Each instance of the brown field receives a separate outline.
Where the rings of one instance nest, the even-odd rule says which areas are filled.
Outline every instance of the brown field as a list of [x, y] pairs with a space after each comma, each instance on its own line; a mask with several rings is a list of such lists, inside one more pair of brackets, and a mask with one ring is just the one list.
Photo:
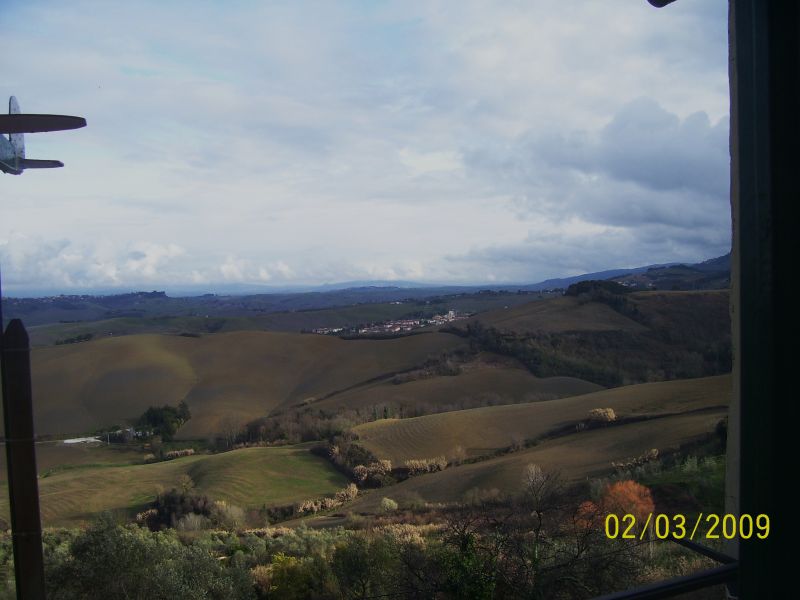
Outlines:
[[699, 291], [643, 291], [631, 293], [625, 296], [639, 311], [639, 316], [635, 320], [616, 311], [604, 303], [564, 296], [486, 312], [470, 319], [501, 330], [511, 331], [521, 334], [532, 332], [556, 333], [574, 331], [594, 332], [621, 331], [632, 333], [642, 333], [655, 327], [665, 327], [680, 333], [682, 338], [695, 333], [700, 337], [715, 335], [720, 328], [729, 329], [729, 290], [703, 290]]
[[[512, 444], [516, 440], [538, 437], [555, 429], [573, 424], [587, 416], [589, 410], [595, 408], [613, 408], [618, 417], [676, 413], [727, 406], [730, 401], [732, 383], [729, 375], [705, 378], [635, 385], [601, 391], [573, 397], [518, 405], [495, 406], [443, 413], [407, 419], [386, 419], [360, 425], [353, 429], [359, 435], [359, 442], [380, 458], [390, 459], [397, 465], [411, 458], [429, 458], [439, 455], [450, 456], [459, 445], [470, 455], [481, 455]], [[612, 429], [620, 434], [626, 427]]]
[[478, 315], [472, 319], [494, 328], [522, 333], [533, 331], [555, 333], [567, 331], [624, 331], [638, 333], [646, 330], [644, 326], [621, 314], [604, 304], [596, 302], [581, 302], [578, 298], [564, 296], [537, 302], [533, 302], [504, 310], [497, 310]]
[[411, 368], [442, 352], [463, 347], [464, 341], [453, 335], [433, 333], [386, 340], [343, 340], [327, 336], [264, 332], [232, 332], [195, 338], [155, 335], [129, 336], [69, 345], [35, 349], [32, 354], [35, 427], [38, 434], [66, 435], [77, 434], [135, 419], [150, 405], [175, 405], [184, 398], [192, 411], [192, 418], [179, 434], [185, 438], [204, 437], [221, 430], [227, 420], [239, 423], [265, 415], [277, 406], [294, 404], [386, 374]]
[[507, 366], [491, 366], [483, 364], [478, 367], [454, 376], [435, 376], [399, 384], [381, 382], [339, 394], [317, 403], [314, 407], [334, 409], [340, 408], [365, 409], [375, 406], [391, 405], [397, 407], [444, 407], [450, 410], [477, 405], [481, 403], [499, 405], [565, 397], [601, 390], [601, 386], [572, 377], [537, 378], [526, 369]]
[[575, 481], [604, 475], [612, 470], [611, 461], [625, 461], [640, 455], [654, 447], [661, 452], [695, 440], [714, 429], [717, 422], [726, 415], [728, 411], [719, 409], [653, 419], [624, 425], [591, 430], [550, 440], [529, 449], [476, 463], [453, 467], [441, 472], [415, 477], [388, 488], [371, 491], [347, 507], [352, 512], [377, 512], [382, 497], [388, 496], [402, 504], [412, 501], [441, 502], [463, 501], [470, 492], [477, 490], [488, 491], [495, 489], [504, 494], [515, 494], [520, 491], [523, 473], [528, 464], [536, 464], [547, 470], [559, 470], [567, 480]]

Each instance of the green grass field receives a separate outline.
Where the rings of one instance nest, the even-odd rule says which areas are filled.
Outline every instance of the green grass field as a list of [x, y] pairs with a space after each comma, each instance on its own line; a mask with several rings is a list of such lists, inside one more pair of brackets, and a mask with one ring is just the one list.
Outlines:
[[[103, 511], [121, 512], [129, 517], [153, 500], [158, 490], [167, 490], [178, 485], [179, 477], [187, 474], [195, 481], [195, 492], [245, 508], [258, 508], [264, 505], [282, 505], [335, 492], [347, 484], [347, 480], [324, 459], [314, 456], [305, 447], [277, 447], [273, 448], [252, 448], [211, 455], [198, 455], [152, 464], [98, 464], [109, 459], [108, 450], [101, 448], [83, 449], [90, 457], [89, 463], [59, 470], [39, 480], [42, 519], [45, 526], [68, 526], [88, 521]], [[0, 516], [8, 520], [8, 499], [6, 483], [0, 484]]]
[[396, 465], [413, 458], [429, 458], [439, 455], [449, 456], [458, 445], [470, 455], [481, 455], [512, 444], [517, 439], [534, 438], [586, 418], [589, 410], [595, 408], [613, 408], [618, 417], [685, 412], [713, 407], [725, 407], [729, 404], [732, 385], [730, 375], [697, 379], [643, 384], [600, 391], [579, 396], [517, 405], [495, 406], [443, 413], [407, 419], [386, 419], [360, 425], [354, 428], [360, 443], [380, 458], [391, 459]]
[[[97, 443], [87, 444], [83, 443], [71, 444], [65, 444], [61, 442], [39, 442], [35, 445], [37, 469], [41, 477], [63, 469], [76, 468], [81, 468], [86, 465], [127, 465], [143, 463], [144, 452], [127, 446], [109, 445]], [[0, 463], [0, 481], [5, 481], [7, 464], [4, 458]]]
[[67, 435], [84, 433], [137, 418], [149, 405], [175, 405], [185, 398], [192, 412], [192, 418], [179, 433], [183, 438], [202, 438], [222, 430], [225, 420], [240, 423], [265, 415], [276, 407], [297, 404], [386, 374], [411, 368], [440, 353], [464, 346], [465, 342], [454, 335], [433, 333], [386, 340], [345, 340], [321, 335], [263, 332], [232, 332], [194, 338], [157, 335], [128, 336], [33, 350], [32, 357], [35, 427], [38, 434]]

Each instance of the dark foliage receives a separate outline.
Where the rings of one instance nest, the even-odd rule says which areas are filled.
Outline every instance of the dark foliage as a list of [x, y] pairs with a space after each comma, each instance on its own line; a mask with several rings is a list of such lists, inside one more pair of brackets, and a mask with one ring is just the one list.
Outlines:
[[592, 296], [598, 296], [630, 293], [630, 289], [616, 282], [608, 280], [586, 280], [570, 285], [565, 292], [566, 296], [578, 296], [581, 294], [588, 294]]
[[202, 598], [219, 600], [256, 598], [248, 572], [235, 564], [220, 561], [204, 548], [184, 544], [171, 532], [152, 533], [134, 526], [121, 527], [109, 519], [102, 519], [70, 541], [46, 540], [45, 551], [47, 597], [53, 600], [105, 600], [109, 598], [140, 598], [172, 600], [191, 600]]
[[170, 527], [174, 527], [182, 517], [191, 513], [209, 517], [214, 503], [207, 496], [187, 493], [174, 488], [169, 491], [159, 494], [151, 506], [157, 513], [148, 519], [146, 524], [153, 530], [159, 530]]
[[163, 440], [167, 441], [171, 440], [179, 428], [187, 421], [191, 418], [191, 414], [185, 401], [181, 401], [177, 407], [166, 405], [159, 407], [152, 406], [147, 409], [137, 422], [137, 426], [146, 430], [150, 431], [155, 435], [160, 435]]

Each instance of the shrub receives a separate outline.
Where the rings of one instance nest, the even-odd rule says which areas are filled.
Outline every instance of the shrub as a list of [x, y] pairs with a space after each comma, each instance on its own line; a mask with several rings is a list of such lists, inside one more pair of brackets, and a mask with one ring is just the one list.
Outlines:
[[158, 494], [152, 508], [156, 513], [146, 521], [147, 526], [154, 530], [169, 527], [175, 526], [182, 517], [188, 514], [193, 513], [205, 516], [210, 516], [212, 508], [212, 502], [205, 496], [190, 494], [173, 488], [171, 491]]
[[627, 461], [617, 462], [612, 461], [612, 466], [619, 471], [629, 471], [646, 464], [657, 460], [659, 456], [659, 453], [658, 449], [653, 448], [634, 458]]
[[411, 459], [406, 461], [405, 465], [408, 470], [409, 477], [425, 473], [429, 473], [444, 470], [448, 464], [447, 460], [443, 455], [428, 459]]
[[137, 513], [135, 519], [138, 524], [143, 525], [150, 526], [151, 521], [154, 522], [158, 516], [158, 512], [155, 508], [151, 508], [144, 511]]
[[169, 451], [165, 453], [164, 458], [168, 460], [181, 457], [194, 455], [196, 451], [192, 448], [187, 448], [189, 449], [175, 450]]
[[251, 572], [255, 586], [262, 598], [280, 598], [286, 600], [300, 600], [313, 597], [317, 587], [315, 580], [313, 566], [313, 559], [306, 557], [299, 558], [279, 552], [273, 556], [271, 564], [257, 566]]
[[392, 466], [391, 461], [387, 460], [379, 460], [370, 463], [366, 466], [362, 464], [356, 465], [352, 470], [352, 475], [356, 482], [362, 485], [368, 485], [374, 487], [379, 487], [392, 484], [395, 481], [391, 478]]
[[685, 473], [695, 473], [698, 469], [698, 460], [696, 456], [688, 456], [684, 461], [681, 466], [681, 470]]
[[349, 484], [348, 486], [336, 493], [335, 497], [340, 504], [344, 504], [344, 503], [355, 499], [358, 493], [358, 487], [354, 484]]
[[185, 515], [177, 521], [175, 528], [179, 531], [197, 531], [209, 528], [211, 522], [208, 518], [198, 514], [192, 513]]
[[313, 514], [321, 510], [328, 510], [340, 506], [356, 497], [358, 493], [357, 485], [351, 484], [338, 492], [332, 497], [327, 497], [319, 499], [311, 499], [300, 502], [294, 511], [299, 514], [309, 513]]
[[589, 421], [600, 423], [607, 423], [614, 422], [617, 418], [615, 413], [612, 408], [597, 408], [589, 410]]
[[381, 512], [388, 513], [396, 511], [398, 508], [398, 503], [394, 500], [387, 497], [383, 497], [380, 503]]
[[229, 529], [233, 529], [243, 526], [245, 519], [245, 513], [240, 507], [229, 504], [224, 501], [215, 501], [211, 508], [209, 518], [215, 525]]

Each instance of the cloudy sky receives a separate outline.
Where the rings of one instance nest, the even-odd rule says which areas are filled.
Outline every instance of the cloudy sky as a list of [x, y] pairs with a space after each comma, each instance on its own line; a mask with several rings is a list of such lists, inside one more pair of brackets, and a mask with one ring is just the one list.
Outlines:
[[215, 2], [58, 2], [5, 0], [0, 15], [5, 51], [0, 58], [0, 96], [16, 95], [24, 112], [76, 114], [88, 119], [85, 130], [26, 136], [27, 157], [63, 159], [66, 168], [0, 176], [0, 259], [5, 293], [17, 295], [38, 290], [169, 289], [190, 285], [210, 291], [235, 283], [281, 286], [359, 280], [404, 280], [457, 283], [528, 282], [598, 270], [672, 261], [698, 261], [724, 254], [730, 247], [726, 1], [684, 0], [659, 11], [642, 0], [349, 1]]

